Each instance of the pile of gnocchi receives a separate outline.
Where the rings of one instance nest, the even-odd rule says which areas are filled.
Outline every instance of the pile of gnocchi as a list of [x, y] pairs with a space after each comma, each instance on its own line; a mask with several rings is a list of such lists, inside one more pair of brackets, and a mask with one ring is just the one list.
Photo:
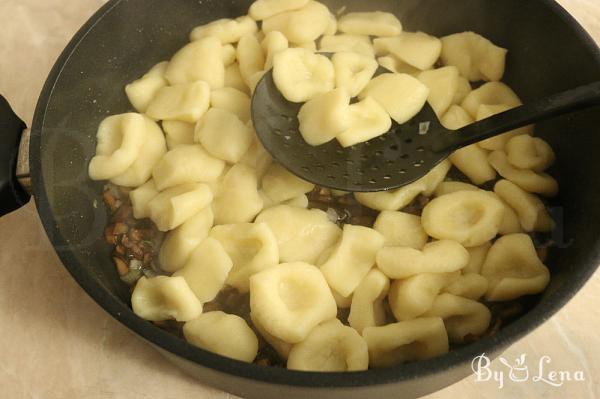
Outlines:
[[[250, 95], [265, 72], [273, 67], [278, 86], [290, 101], [305, 102], [300, 117], [306, 141], [315, 145], [336, 139], [346, 146], [386, 133], [392, 120], [407, 122], [428, 100], [446, 127], [456, 129], [521, 104], [517, 95], [502, 82], [506, 51], [473, 32], [458, 33], [439, 39], [426, 34], [403, 32], [401, 22], [392, 14], [377, 11], [333, 15], [327, 7], [313, 0], [256, 0], [245, 17], [215, 21], [193, 29], [189, 44], [124, 89], [135, 111], [106, 118], [98, 128], [96, 154], [88, 168], [92, 180], [106, 180], [128, 190], [135, 219], [149, 219], [166, 235], [158, 256], [162, 274], [136, 280], [131, 300], [134, 313], [152, 322], [173, 320], [182, 324], [184, 339], [202, 349], [245, 362], [255, 361], [260, 345], [268, 344], [291, 370], [328, 372], [357, 371], [435, 357], [448, 352], [451, 344], [470, 342], [488, 331], [492, 315], [487, 305], [543, 292], [550, 279], [550, 272], [539, 257], [530, 234], [553, 231], [554, 224], [541, 197], [557, 195], [558, 183], [545, 172], [555, 161], [554, 151], [544, 140], [534, 137], [532, 125], [460, 150], [421, 179], [398, 190], [376, 193], [331, 192], [331, 196], [348, 197], [378, 216], [371, 227], [340, 222], [334, 214], [312, 207], [307, 195], [316, 189], [273, 161], [257, 139], [250, 116]], [[233, 289], [248, 298], [249, 317], [202, 309], [224, 291]], [[462, 173], [462, 182], [448, 177], [452, 167]], [[390, 72], [370, 80], [380, 64]], [[331, 61], [316, 51], [335, 53]], [[415, 202], [423, 204], [417, 212], [409, 211]], [[360, 101], [349, 105], [355, 95]]]

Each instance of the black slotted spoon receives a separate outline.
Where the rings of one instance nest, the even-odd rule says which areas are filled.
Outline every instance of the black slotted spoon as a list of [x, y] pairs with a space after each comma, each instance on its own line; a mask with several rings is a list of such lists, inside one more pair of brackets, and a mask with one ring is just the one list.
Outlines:
[[442, 126], [432, 108], [427, 103], [420, 113], [407, 123], [400, 125], [395, 122], [387, 134], [349, 148], [344, 148], [335, 140], [315, 148], [305, 142], [299, 131], [298, 113], [302, 105], [287, 101], [275, 86], [272, 71], [267, 72], [257, 86], [252, 99], [252, 117], [255, 129], [264, 147], [280, 164], [299, 177], [317, 185], [337, 190], [352, 192], [375, 192], [396, 189], [411, 183], [426, 175], [430, 170], [461, 148], [533, 123], [600, 104], [600, 82], [596, 82], [524, 105], [467, 126], [459, 130], [451, 131]]

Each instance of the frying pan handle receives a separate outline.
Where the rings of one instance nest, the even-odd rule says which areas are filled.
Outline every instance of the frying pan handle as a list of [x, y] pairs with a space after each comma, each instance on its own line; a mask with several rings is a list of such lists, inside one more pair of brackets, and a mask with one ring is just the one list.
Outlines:
[[21, 139], [26, 126], [24, 122], [15, 114], [4, 97], [0, 96], [0, 217], [25, 205], [29, 201], [30, 196], [18, 182], [17, 177], [17, 163]]

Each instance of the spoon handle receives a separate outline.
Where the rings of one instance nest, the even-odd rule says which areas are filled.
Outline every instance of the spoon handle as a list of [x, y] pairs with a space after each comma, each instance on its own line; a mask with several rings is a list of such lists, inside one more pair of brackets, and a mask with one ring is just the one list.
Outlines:
[[512, 130], [526, 126], [536, 122], [595, 106], [600, 104], [600, 81], [599, 81], [541, 99], [494, 116], [467, 126], [448, 136], [448, 139], [439, 150], [444, 151], [449, 150], [453, 151]]

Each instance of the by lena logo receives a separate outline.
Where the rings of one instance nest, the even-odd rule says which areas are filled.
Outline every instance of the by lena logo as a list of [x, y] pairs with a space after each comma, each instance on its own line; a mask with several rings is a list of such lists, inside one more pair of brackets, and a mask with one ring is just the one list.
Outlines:
[[541, 357], [535, 368], [530, 369], [526, 359], [526, 354], [522, 354], [511, 363], [505, 357], [501, 357], [497, 360], [505, 367], [501, 370], [493, 370], [491, 367], [491, 361], [485, 353], [474, 358], [471, 365], [476, 378], [476, 382], [496, 381], [498, 385], [498, 389], [502, 389], [505, 385], [506, 381], [511, 381], [516, 383], [529, 382], [546, 384], [555, 387], [560, 387], [566, 382], [571, 381], [584, 382], [585, 378], [584, 372], [580, 370], [573, 371], [563, 370], [557, 370], [552, 367], [552, 359], [546, 355]]

